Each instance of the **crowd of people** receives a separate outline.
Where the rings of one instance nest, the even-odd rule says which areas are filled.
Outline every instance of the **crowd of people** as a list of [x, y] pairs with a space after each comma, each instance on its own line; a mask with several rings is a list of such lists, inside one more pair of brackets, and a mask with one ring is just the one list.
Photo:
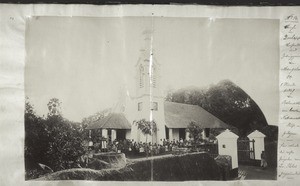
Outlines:
[[[111, 152], [124, 153], [128, 156], [139, 156], [157, 155], [162, 154], [171, 153], [178, 150], [179, 148], [183, 148], [192, 149], [194, 146], [193, 141], [191, 140], [182, 139], [176, 140], [161, 139], [161, 143], [160, 144], [149, 142], [137, 142], [133, 140], [123, 139], [125, 140], [115, 140], [112, 142], [110, 141], [108, 142], [104, 140], [100, 143], [94, 145], [94, 148], [95, 152]], [[207, 150], [207, 144], [201, 143], [200, 145], [200, 143], [196, 146], [204, 148], [203, 149], [203, 150]]]

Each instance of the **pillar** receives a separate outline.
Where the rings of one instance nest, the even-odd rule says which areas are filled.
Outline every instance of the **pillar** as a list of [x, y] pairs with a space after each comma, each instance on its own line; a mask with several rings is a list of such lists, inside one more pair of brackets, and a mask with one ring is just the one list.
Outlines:
[[169, 130], [169, 141], [172, 141], [173, 139], [173, 129], [171, 128], [167, 129]]
[[191, 134], [186, 130], [185, 133], [185, 139], [188, 140], [190, 139], [189, 135]]
[[111, 139], [112, 141], [116, 140], [117, 135], [116, 137], [116, 131], [117, 130], [113, 129], [111, 131]]
[[201, 136], [203, 140], [206, 139], [205, 132], [204, 128], [201, 133]]
[[231, 156], [232, 160], [232, 169], [237, 169], [238, 167], [238, 155], [237, 142], [238, 136], [229, 130], [227, 128], [226, 130], [217, 136], [216, 137], [218, 141], [218, 145], [219, 155], [227, 155]]
[[252, 140], [256, 141], [254, 143], [254, 147], [252, 142], [251, 144], [250, 142], [250, 148], [254, 149], [255, 160], [261, 160], [261, 154], [263, 150], [264, 152], [265, 148], [264, 139], [266, 136], [262, 133], [257, 130], [254, 131], [250, 134], [247, 136], [251, 142]]
[[108, 138], [108, 130], [106, 129], [102, 129], [102, 137], [107, 138]]

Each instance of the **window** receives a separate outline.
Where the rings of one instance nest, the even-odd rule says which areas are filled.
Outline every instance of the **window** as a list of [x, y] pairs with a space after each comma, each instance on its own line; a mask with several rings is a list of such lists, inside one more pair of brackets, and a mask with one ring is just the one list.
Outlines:
[[144, 68], [141, 64], [139, 70], [139, 86], [140, 88], [144, 87]]
[[138, 111], [141, 111], [142, 109], [142, 102], [139, 102], [138, 105]]
[[152, 86], [154, 88], [156, 88], [156, 82], [157, 84], [156, 79], [156, 69], [154, 65], [152, 68], [152, 78], [151, 76]]
[[152, 110], [153, 110], [157, 111], [158, 109], [158, 103], [156, 102], [152, 102], [151, 109]]

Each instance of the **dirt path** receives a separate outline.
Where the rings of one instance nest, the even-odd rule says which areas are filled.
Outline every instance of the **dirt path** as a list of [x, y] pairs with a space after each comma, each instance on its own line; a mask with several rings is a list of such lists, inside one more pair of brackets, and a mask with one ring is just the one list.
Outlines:
[[167, 155], [152, 156], [140, 158], [128, 159], [126, 160], [134, 162], [139, 161], [149, 160], [158, 159], [164, 157], [170, 157], [175, 155], [169, 154], [165, 154]]
[[273, 168], [269, 167], [265, 169], [260, 168], [262, 167], [256, 166], [246, 166], [242, 165], [240, 166], [239, 167], [239, 175], [243, 175], [241, 176], [246, 180], [276, 180], [277, 176], [277, 173], [276, 168]]
[[[135, 161], [151, 160], [156, 159], [162, 158], [176, 156], [173, 154], [165, 154], [163, 155], [159, 155], [146, 157], [138, 158], [134, 158], [130, 159], [132, 158], [127, 158], [127, 160], [132, 162]], [[188, 153], [190, 154], [194, 154], [203, 153], [205, 152], [194, 152], [192, 153]], [[180, 155], [179, 153], [178, 155]]]

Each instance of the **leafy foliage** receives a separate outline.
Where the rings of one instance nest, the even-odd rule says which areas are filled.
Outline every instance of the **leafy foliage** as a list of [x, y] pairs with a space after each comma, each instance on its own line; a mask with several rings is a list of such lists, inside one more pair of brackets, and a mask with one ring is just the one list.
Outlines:
[[80, 156], [84, 154], [84, 149], [82, 145], [83, 143], [83, 138], [80, 126], [75, 123], [65, 120], [62, 116], [58, 115], [54, 115], [48, 117], [45, 122], [47, 127], [45, 128], [47, 136], [49, 136], [48, 146], [47, 151], [46, 157], [48, 165], [54, 169], [59, 170], [69, 168], [75, 166], [76, 162]]
[[140, 131], [145, 135], [146, 135], [146, 143], [147, 141], [147, 136], [149, 135], [153, 135], [157, 130], [157, 126], [155, 121], [154, 120], [150, 121], [146, 121], [145, 119], [140, 119], [142, 120], [134, 121], [134, 122], [137, 126]]
[[200, 125], [192, 121], [188, 126], [186, 130], [187, 130], [188, 133], [189, 131], [189, 137], [192, 138], [192, 143], [195, 145], [200, 143], [198, 142], [202, 142], [203, 140], [202, 134], [203, 130]]
[[[45, 164], [47, 161], [45, 157], [47, 153], [47, 147], [49, 139], [48, 135], [47, 135], [45, 130], [46, 126], [43, 118], [36, 116], [35, 111], [34, 113], [33, 105], [30, 104], [28, 98], [26, 98], [25, 107], [25, 150], [25, 155], [24, 153], [25, 159], [25, 166], [26, 170], [33, 170], [37, 168], [38, 166], [37, 162]], [[40, 175], [35, 171], [27, 171], [35, 175], [28, 175], [31, 177], [36, 177]]]
[[[67, 120], [62, 117], [60, 112], [56, 110], [60, 105], [56, 104], [61, 102], [55, 98], [50, 100], [48, 104], [49, 112], [48, 116], [46, 118], [42, 118], [36, 115], [34, 111], [33, 105], [31, 105], [28, 99], [26, 99], [25, 108], [25, 164], [26, 172], [33, 172], [30, 170], [39, 169], [38, 163], [43, 164], [48, 166], [55, 171], [64, 169], [76, 166], [77, 159], [84, 153], [83, 141], [84, 137], [83, 138], [84, 133], [81, 125]], [[31, 178], [40, 176], [37, 174], [33, 175], [26, 175]]]
[[[195, 154], [186, 154], [178, 156], [174, 156], [162, 157], [149, 160], [150, 159], [142, 159], [139, 161], [135, 161], [127, 165], [123, 168], [114, 168], [98, 170], [86, 169], [73, 169], [60, 171], [52, 174], [47, 175], [39, 180], [94, 180], [105, 181], [103, 180], [112, 181], [110, 180], [119, 181], [151, 181], [151, 175], [153, 175], [153, 181], [174, 181], [197, 180], [220, 180], [222, 174], [219, 169], [219, 167], [215, 160], [206, 153], [199, 153]], [[150, 174], [152, 170], [154, 174]]]
[[196, 88], [192, 88], [182, 89], [174, 92], [170, 92], [167, 97], [167, 101], [191, 104], [200, 106], [220, 119], [226, 123], [233, 126], [238, 128], [240, 135], [245, 135], [249, 132], [255, 129], [261, 129], [268, 125], [263, 113], [258, 106], [251, 97], [235, 84], [228, 80], [224, 80], [215, 85], [213, 85], [208, 88], [202, 89]]
[[154, 121], [147, 121], [144, 119], [142, 119], [138, 121], [134, 121], [138, 127], [139, 131], [140, 129], [142, 133], [146, 135], [151, 135], [157, 131], [156, 124], [157, 123], [153, 120]]
[[55, 98], [54, 98], [50, 99], [50, 100], [47, 105], [49, 111], [48, 116], [59, 115], [61, 115], [61, 101], [60, 103], [59, 99]]

